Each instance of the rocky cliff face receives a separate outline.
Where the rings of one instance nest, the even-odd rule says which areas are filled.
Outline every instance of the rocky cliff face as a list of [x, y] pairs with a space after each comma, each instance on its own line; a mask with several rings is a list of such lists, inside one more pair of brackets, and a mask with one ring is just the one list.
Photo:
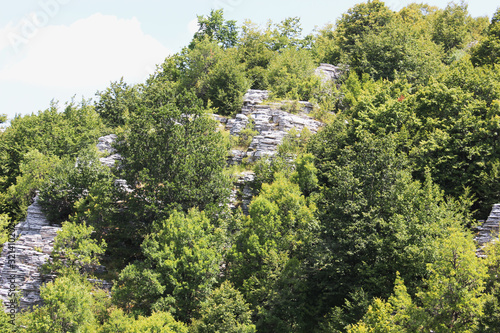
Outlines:
[[484, 252], [484, 246], [488, 243], [492, 241], [498, 241], [498, 237], [500, 220], [500, 204], [494, 204], [490, 214], [486, 221], [480, 226], [476, 228], [476, 237], [474, 238], [478, 245], [478, 249], [476, 252], [477, 256], [482, 257], [486, 256]]
[[41, 300], [39, 291], [40, 287], [45, 281], [47, 277], [42, 276], [39, 272], [40, 267], [47, 262], [51, 254], [53, 247], [54, 239], [61, 226], [56, 226], [50, 225], [44, 215], [36, 197], [33, 203], [28, 209], [26, 219], [17, 225], [10, 241], [4, 244], [0, 259], [0, 298], [6, 306], [10, 300], [9, 294], [16, 292], [20, 300], [19, 306], [21, 310], [41, 304]]
[[107, 153], [108, 156], [100, 158], [100, 162], [104, 165], [109, 167], [113, 167], [116, 161], [123, 159], [121, 155], [116, 153], [116, 150], [111, 145], [116, 141], [117, 137], [114, 133], [106, 136], [100, 137], [98, 140], [97, 148], [100, 152]]
[[[323, 124], [308, 115], [313, 110], [313, 105], [308, 102], [291, 102], [285, 101], [278, 103], [262, 104], [269, 97], [269, 92], [264, 90], [249, 90], [244, 97], [244, 103], [241, 112], [236, 115], [234, 119], [228, 119], [221, 117], [216, 117], [233, 136], [239, 136], [242, 131], [249, 126], [253, 126], [253, 129], [258, 133], [253, 138], [247, 150], [236, 149], [232, 151], [231, 164], [237, 164], [241, 163], [243, 159], [253, 162], [265, 156], [272, 156], [277, 153], [277, 148], [289, 131], [293, 128], [299, 131], [305, 128], [309, 129], [311, 133], [316, 133]], [[289, 107], [293, 103], [292, 107], [297, 109], [294, 114], [283, 110]]]
[[[264, 157], [271, 157], [277, 153], [278, 147], [290, 130], [294, 129], [300, 132], [306, 127], [312, 133], [316, 133], [323, 124], [308, 115], [313, 109], [313, 105], [308, 102], [292, 102], [286, 101], [275, 103], [265, 103], [269, 96], [269, 92], [265, 90], [250, 90], [245, 94], [242, 110], [233, 118], [229, 119], [218, 116], [213, 116], [234, 136], [239, 136], [243, 130], [251, 126], [256, 133], [247, 149], [232, 149], [229, 164], [240, 164], [244, 161], [253, 162]], [[230, 207], [234, 209], [238, 207], [242, 208], [243, 213], [248, 214], [248, 207], [253, 195], [250, 185], [254, 178], [254, 172], [246, 171], [236, 176], [234, 183], [230, 200]], [[295, 108], [294, 114], [283, 110], [291, 107]]]
[[341, 76], [343, 72], [340, 67], [339, 67], [329, 64], [322, 63], [315, 71], [316, 75], [321, 77], [323, 81], [324, 82], [333, 81], [337, 80]]
[[[40, 295], [40, 286], [52, 277], [42, 276], [39, 271], [42, 265], [48, 262], [51, 255], [56, 235], [61, 226], [50, 224], [43, 212], [36, 196], [33, 203], [28, 209], [26, 219], [18, 224], [9, 242], [5, 243], [0, 258], [0, 298], [5, 306], [9, 306], [13, 293], [19, 300], [19, 310], [27, 309], [42, 303]], [[116, 135], [111, 134], [100, 138], [96, 147], [102, 152], [106, 152], [109, 156], [100, 159], [101, 163], [110, 167], [114, 166], [115, 162], [122, 157], [112, 148], [112, 144], [116, 139]], [[111, 284], [105, 281], [91, 280], [109, 290]], [[117, 180], [117, 184], [128, 190], [128, 186], [121, 180]]]

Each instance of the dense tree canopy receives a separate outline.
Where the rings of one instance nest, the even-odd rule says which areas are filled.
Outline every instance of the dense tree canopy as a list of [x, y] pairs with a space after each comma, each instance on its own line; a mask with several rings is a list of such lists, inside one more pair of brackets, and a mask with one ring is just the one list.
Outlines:
[[[54, 242], [53, 258], [41, 271], [52, 279], [41, 288], [42, 306], [17, 314], [13, 326], [6, 315], [0, 316], [0, 330], [27, 332], [453, 332], [497, 332], [500, 324], [500, 241], [479, 250], [474, 238], [475, 226], [487, 217], [492, 204], [500, 202], [500, 70], [497, 59], [500, 48], [500, 9], [491, 18], [472, 18], [465, 2], [450, 3], [444, 8], [412, 3], [396, 11], [380, 0], [371, 0], [354, 6], [333, 22], [305, 36], [298, 16], [262, 26], [225, 19], [222, 9], [198, 16], [198, 30], [187, 47], [165, 59], [145, 82], [132, 85], [121, 79], [96, 94], [95, 102], [67, 103], [63, 109], [54, 103], [45, 111], [12, 119], [0, 133], [0, 242], [6, 242], [13, 227], [22, 219], [37, 193], [48, 219], [63, 225]], [[237, 138], [229, 133], [230, 118], [242, 109], [243, 97], [248, 88], [269, 90], [272, 112], [298, 112], [299, 99], [312, 102], [310, 116], [324, 123], [316, 134], [294, 128], [284, 135], [275, 156], [228, 166], [230, 150], [247, 149], [258, 132], [252, 116]], [[100, 158], [108, 155], [94, 149], [100, 135], [117, 134], [113, 153], [121, 154], [112, 168], [101, 164]], [[241, 197], [240, 171], [254, 172], [254, 181], [242, 190], [250, 202], [247, 210], [231, 209]], [[315, 73], [321, 62], [339, 66], [335, 79], [329, 81]], [[101, 290], [100, 278], [114, 283], [110, 291]], [[268, 126], [279, 126], [272, 116]], [[279, 111], [275, 102], [286, 100]]]

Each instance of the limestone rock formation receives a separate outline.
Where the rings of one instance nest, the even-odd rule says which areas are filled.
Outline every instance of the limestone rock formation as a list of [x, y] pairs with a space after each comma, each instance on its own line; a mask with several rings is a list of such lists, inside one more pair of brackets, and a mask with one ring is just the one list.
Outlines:
[[232, 209], [236, 209], [237, 207], [241, 207], [242, 211], [245, 215], [248, 215], [248, 207], [251, 201], [253, 196], [253, 192], [251, 188], [251, 183], [254, 181], [255, 175], [253, 171], [245, 171], [238, 175], [231, 193], [230, 199], [230, 203], [229, 207]]
[[33, 204], [28, 209], [26, 219], [18, 224], [15, 228], [14, 235], [15, 242], [8, 242], [4, 244], [0, 259], [0, 299], [6, 304], [9, 300], [8, 293], [13, 289], [17, 289], [20, 293], [20, 309], [26, 309], [42, 303], [39, 291], [40, 287], [45, 281], [47, 277], [42, 276], [39, 272], [39, 268], [46, 263], [49, 258], [53, 248], [54, 240], [61, 226], [56, 226], [50, 225], [43, 212], [41, 207], [38, 202], [38, 197], [35, 197]]
[[[49, 260], [53, 249], [54, 240], [61, 227], [57, 225], [51, 225], [46, 218], [38, 201], [38, 197], [35, 197], [33, 204], [28, 207], [26, 219], [18, 224], [9, 242], [5, 242], [0, 258], [0, 298], [6, 306], [10, 302], [9, 295], [15, 289], [20, 300], [19, 309], [26, 309], [41, 304], [42, 300], [40, 296], [40, 286], [52, 277], [40, 275], [39, 268]], [[110, 167], [114, 165], [116, 160], [122, 159], [120, 155], [116, 154], [112, 144], [116, 139], [116, 135], [112, 134], [100, 138], [97, 147], [100, 151], [111, 155], [100, 159], [101, 163]], [[115, 184], [126, 190], [130, 190], [124, 180], [116, 180]], [[105, 289], [110, 289], [111, 283], [104, 281], [94, 280]]]
[[491, 212], [487, 220], [480, 226], [476, 228], [477, 233], [475, 239], [478, 245], [478, 249], [476, 253], [478, 257], [485, 257], [484, 246], [489, 242], [498, 240], [499, 227], [500, 221], [500, 204], [495, 204], [492, 208]]
[[120, 154], [114, 153], [117, 151], [111, 146], [116, 140], [117, 137], [114, 133], [109, 135], [98, 138], [98, 142], [97, 147], [100, 152], [107, 153], [109, 156], [100, 158], [100, 162], [104, 165], [111, 167], [115, 166], [115, 162], [121, 160], [122, 156]]
[[[117, 135], [113, 134], [109, 134], [98, 139], [97, 149], [102, 153], [107, 154], [108, 156], [100, 158], [100, 162], [104, 165], [110, 167], [114, 167], [116, 162], [122, 160], [122, 156], [116, 152], [112, 145], [117, 140]], [[114, 185], [123, 191], [127, 192], [131, 192], [133, 191], [124, 179], [115, 179]]]
[[[244, 103], [241, 112], [232, 119], [223, 119], [217, 118], [225, 127], [229, 131], [231, 135], [238, 136], [242, 130], [251, 124], [258, 133], [252, 140], [249, 147], [246, 151], [238, 150], [232, 150], [231, 164], [239, 164], [246, 157], [250, 162], [255, 161], [265, 156], [272, 156], [277, 152], [277, 148], [289, 131], [293, 128], [299, 131], [307, 127], [312, 133], [316, 133], [323, 124], [308, 115], [313, 110], [313, 105], [308, 102], [295, 102], [285, 101], [277, 103], [261, 104], [269, 97], [269, 92], [265, 90], [249, 90], [244, 97]], [[291, 103], [294, 103], [291, 107], [296, 108], [296, 113], [291, 113], [283, 110], [289, 108]]]
[[316, 75], [321, 77], [323, 82], [334, 81], [338, 79], [342, 73], [342, 71], [339, 67], [329, 64], [322, 63], [315, 71]]

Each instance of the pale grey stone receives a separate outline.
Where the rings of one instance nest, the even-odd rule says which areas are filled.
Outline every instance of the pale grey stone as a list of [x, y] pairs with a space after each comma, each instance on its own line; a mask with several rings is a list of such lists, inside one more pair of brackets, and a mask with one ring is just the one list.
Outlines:
[[233, 184], [233, 188], [231, 194], [229, 208], [234, 209], [241, 207], [243, 213], [248, 215], [248, 207], [252, 199], [254, 194], [251, 188], [251, 185], [254, 180], [255, 176], [253, 171], [245, 171], [237, 175]]
[[476, 227], [476, 235], [474, 238], [477, 244], [478, 248], [475, 254], [479, 257], [485, 257], [484, 248], [486, 244], [490, 242], [494, 242], [498, 240], [499, 227], [500, 219], [500, 204], [495, 204], [492, 208], [491, 212], [489, 216], [485, 222], [483, 222], [481, 226]]
[[323, 82], [334, 81], [338, 79], [342, 73], [342, 71], [339, 67], [329, 64], [322, 63], [315, 71], [315, 74], [320, 77], [321, 77]]
[[97, 147], [100, 152], [106, 152], [110, 154], [112, 154], [117, 151], [112, 147], [112, 146], [115, 141], [116, 141], [117, 137], [118, 136], [114, 134], [110, 134], [99, 138], [98, 141]]
[[[4, 244], [0, 259], [0, 299], [5, 303], [9, 301], [8, 294], [12, 275], [15, 276], [14, 284], [20, 293], [20, 309], [30, 308], [41, 303], [41, 299], [39, 293], [39, 288], [44, 282], [44, 277], [39, 274], [39, 268], [49, 260], [53, 247], [54, 239], [61, 227], [51, 225], [44, 215], [38, 201], [38, 197], [35, 197], [33, 204], [28, 208], [26, 219], [17, 225], [14, 232], [16, 241], [12, 243], [8, 242]], [[13, 267], [9, 264], [9, 254], [14, 256], [14, 260]]]

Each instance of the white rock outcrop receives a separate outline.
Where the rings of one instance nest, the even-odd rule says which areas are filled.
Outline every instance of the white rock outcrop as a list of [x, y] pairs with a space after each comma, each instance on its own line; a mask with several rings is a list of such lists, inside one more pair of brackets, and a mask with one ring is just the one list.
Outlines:
[[[269, 92], [265, 90], [249, 90], [244, 97], [244, 103], [241, 112], [232, 119], [225, 119], [217, 118], [232, 135], [236, 136], [252, 122], [253, 128], [258, 134], [254, 136], [247, 150], [233, 150], [231, 164], [239, 164], [245, 158], [251, 162], [255, 161], [265, 156], [273, 156], [277, 151], [278, 146], [291, 129], [295, 129], [299, 132], [307, 127], [311, 133], [315, 133], [320, 129], [323, 124], [308, 115], [313, 110], [313, 105], [308, 102], [298, 102], [284, 101], [279, 103], [261, 104], [269, 97]], [[283, 110], [292, 103], [296, 104], [291, 106], [297, 108], [296, 113], [291, 113]]]
[[231, 193], [229, 207], [232, 209], [236, 209], [237, 207], [241, 207], [242, 211], [245, 215], [248, 215], [248, 208], [253, 197], [253, 192], [251, 186], [252, 182], [254, 181], [255, 175], [253, 171], [244, 171], [238, 175], [236, 180], [234, 182], [234, 186]]
[[47, 277], [42, 276], [39, 272], [40, 267], [47, 262], [52, 252], [54, 240], [61, 226], [50, 225], [43, 212], [41, 207], [38, 202], [38, 197], [35, 197], [33, 204], [28, 208], [26, 219], [17, 225], [10, 241], [4, 244], [0, 259], [0, 298], [6, 306], [10, 300], [8, 295], [15, 290], [19, 297], [20, 301], [19, 305], [20, 309], [25, 309], [41, 304], [40, 292], [40, 286], [46, 281]]
[[116, 153], [116, 150], [111, 145], [116, 141], [117, 137], [114, 133], [109, 135], [98, 138], [98, 142], [97, 147], [100, 152], [107, 153], [108, 156], [100, 158], [100, 162], [104, 165], [111, 167], [115, 166], [116, 161], [123, 159], [121, 155]]
[[330, 64], [322, 63], [321, 63], [319, 67], [315, 70], [315, 74], [320, 77], [321, 77], [323, 82], [334, 81], [336, 81], [341, 76], [342, 72], [341, 68]]
[[476, 253], [478, 257], [485, 257], [484, 247], [487, 243], [498, 240], [499, 233], [500, 215], [500, 204], [495, 204], [492, 208], [491, 212], [486, 221], [480, 226], [476, 228], [476, 235], [474, 239], [477, 243], [478, 247]]

